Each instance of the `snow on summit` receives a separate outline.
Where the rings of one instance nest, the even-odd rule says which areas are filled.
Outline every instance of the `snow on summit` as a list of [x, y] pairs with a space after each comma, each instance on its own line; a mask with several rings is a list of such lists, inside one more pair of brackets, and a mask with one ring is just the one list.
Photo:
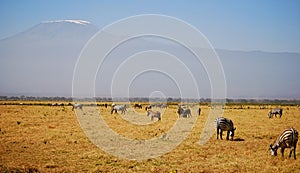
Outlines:
[[66, 22], [78, 24], [85, 25], [90, 24], [90, 22], [89, 21], [79, 20], [55, 20], [51, 21], [45, 21], [41, 23], [59, 23]]

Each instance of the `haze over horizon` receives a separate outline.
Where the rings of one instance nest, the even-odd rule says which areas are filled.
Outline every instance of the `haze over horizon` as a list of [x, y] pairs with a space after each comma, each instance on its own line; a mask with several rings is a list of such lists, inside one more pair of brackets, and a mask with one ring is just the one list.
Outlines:
[[[261, 1], [233, 1], [225, 2], [191, 1], [187, 3], [176, 1], [146, 1], [118, 2], [118, 6], [113, 2], [97, 2], [87, 3], [83, 1], [52, 1], [42, 2], [31, 0], [29, 1], [0, 1], [0, 7], [2, 24], [0, 28], [0, 95], [57, 96], [70, 96], [72, 89], [72, 80], [75, 65], [80, 52], [86, 43], [100, 28], [119, 20], [133, 15], [150, 14], [160, 14], [175, 17], [189, 23], [197, 28], [210, 42], [217, 52], [223, 67], [227, 85], [227, 98], [265, 98], [300, 99], [299, 65], [300, 61], [300, 23], [299, 14], [300, 2], [296, 1], [281, 2]], [[182, 61], [193, 74], [197, 74], [196, 81], [201, 98], [209, 98], [211, 93], [210, 82], [203, 64], [195, 62], [191, 54], [172, 42], [156, 38], [143, 38], [126, 43], [127, 48], [120, 46], [116, 53], [112, 54], [110, 59], [106, 60], [103, 69], [99, 71], [95, 83], [97, 96], [110, 96], [112, 79], [119, 66], [115, 65], [124, 63], [124, 57], [128, 57], [139, 51], [144, 51], [150, 48], [162, 50], [177, 56], [178, 60]], [[163, 97], [177, 97], [181, 91], [176, 87], [176, 81], [167, 76], [150, 71], [139, 76], [132, 81], [129, 91], [132, 97], [148, 97], [155, 93]], [[138, 58], [153, 59], [153, 54], [144, 54]], [[116, 96], [123, 97], [121, 90], [115, 92]], [[185, 80], [184, 76], [178, 80]], [[156, 81], [155, 85], [149, 81]], [[129, 69], [134, 66], [127, 65]], [[164, 55], [163, 59], [169, 56]], [[104, 71], [106, 75], [101, 75]], [[192, 93], [189, 97], [193, 97]]]

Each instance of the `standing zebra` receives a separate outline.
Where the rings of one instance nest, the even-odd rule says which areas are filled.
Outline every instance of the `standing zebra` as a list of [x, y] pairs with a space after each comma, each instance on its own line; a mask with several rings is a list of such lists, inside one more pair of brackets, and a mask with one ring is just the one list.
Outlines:
[[[237, 129], [235, 128], [234, 127], [232, 120], [222, 117], [218, 117], [216, 120], [217, 137], [217, 140], [219, 135], [220, 134], [220, 137], [222, 140], [222, 135], [223, 131], [227, 131], [227, 135], [226, 140], [229, 140], [229, 135], [231, 136], [231, 140], [233, 140], [234, 135], [234, 131]], [[219, 129], [220, 131], [220, 133], [219, 133]]]
[[113, 114], [113, 112], [117, 113], [117, 111], [121, 111], [121, 114], [125, 114], [125, 113], [127, 110], [127, 106], [125, 105], [120, 105], [112, 104], [111, 110], [111, 114]]
[[296, 159], [296, 148], [298, 140], [298, 132], [296, 129], [292, 128], [284, 130], [282, 134], [278, 137], [274, 143], [270, 145], [270, 149], [272, 157], [273, 156], [277, 156], [277, 151], [280, 146], [281, 149], [282, 157], [284, 157], [284, 152], [285, 148], [290, 148], [290, 151], [289, 156], [290, 158], [293, 151], [294, 153], [294, 159]]
[[161, 113], [158, 111], [147, 110], [147, 116], [150, 116], [151, 118], [151, 120], [152, 122], [155, 117], [158, 118], [158, 121], [162, 120], [161, 119]]
[[179, 116], [180, 119], [181, 116], [185, 118], [192, 117], [191, 110], [189, 109], [184, 109], [181, 107], [179, 107], [177, 111], [177, 112]]

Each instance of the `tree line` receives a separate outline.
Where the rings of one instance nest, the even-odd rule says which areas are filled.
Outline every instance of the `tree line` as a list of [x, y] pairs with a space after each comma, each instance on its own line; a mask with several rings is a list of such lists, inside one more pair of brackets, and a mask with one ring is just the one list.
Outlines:
[[43, 97], [31, 96], [27, 96], [21, 95], [23, 96], [0, 96], [0, 100], [3, 101], [57, 101], [62, 101], [71, 102], [75, 100], [78, 101], [87, 101], [108, 102], [161, 102], [169, 102], [167, 103], [175, 102], [179, 102], [200, 103], [209, 103], [214, 102], [218, 103], [235, 104], [295, 104], [299, 105], [300, 104], [300, 100], [298, 99], [244, 99], [229, 99], [231, 98], [223, 99], [216, 99], [212, 100], [211, 98], [202, 98], [198, 99], [190, 98], [174, 98], [170, 97], [165, 99], [163, 98], [151, 98], [143, 97], [121, 98], [99, 97], [88, 98], [84, 98], [62, 97]]

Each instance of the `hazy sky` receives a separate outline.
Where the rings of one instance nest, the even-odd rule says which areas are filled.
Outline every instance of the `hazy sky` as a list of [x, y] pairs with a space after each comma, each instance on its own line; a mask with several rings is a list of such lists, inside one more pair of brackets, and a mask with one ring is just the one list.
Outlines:
[[88, 20], [100, 28], [117, 20], [134, 15], [151, 13], [169, 15], [184, 20], [197, 27], [210, 41], [215, 48], [229, 49], [234, 50], [260, 50], [276, 52], [286, 51], [293, 52], [300, 52], [300, 1], [296, 0], [279, 0], [275, 1], [259, 0], [253, 0], [239, 1], [235, 0], [221, 1], [202, 1], [198, 0], [192, 1], [181, 1], [173, 0], [157, 1], [153, 0], [149, 1], [140, 0], [130, 1], [95, 1], [73, 0], [25, 0], [21, 1], [17, 0], [0, 0], [0, 38], [2, 39], [23, 31], [43, 21], [65, 19], [77, 19]]

